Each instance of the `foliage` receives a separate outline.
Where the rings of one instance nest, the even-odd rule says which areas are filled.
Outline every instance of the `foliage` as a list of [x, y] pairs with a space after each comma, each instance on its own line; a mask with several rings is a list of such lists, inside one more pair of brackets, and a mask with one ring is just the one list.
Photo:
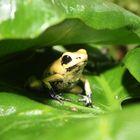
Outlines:
[[[38, 139], [42, 140], [47, 139], [73, 139], [77, 140], [96, 139], [106, 140], [111, 139], [118, 139], [129, 140], [133, 139], [140, 140], [139, 132], [140, 128], [139, 110], [140, 84], [140, 68], [139, 64], [140, 58], [140, 48], [138, 47], [129, 50], [124, 59], [122, 57], [120, 61], [112, 59], [113, 54], [104, 52], [109, 49], [107, 44], [112, 44], [112, 49], [114, 44], [140, 44], [140, 17], [135, 15], [112, 3], [102, 0], [96, 0], [92, 1], [88, 0], [35, 0], [37, 1], [27, 0], [22, 1], [14, 0], [0, 0], [0, 29], [0, 84], [0, 126], [1, 130], [0, 135], [0, 140], [23, 140]], [[61, 55], [60, 52], [56, 51], [53, 46], [60, 47], [54, 45], [62, 45], [69, 50], [75, 51], [79, 48], [85, 48], [89, 55], [89, 61], [84, 74], [90, 82], [93, 94], [92, 99], [94, 103], [94, 108], [85, 107], [83, 103], [78, 102], [79, 96], [74, 94], [68, 93], [63, 94], [64, 97], [72, 99], [70, 103], [66, 101], [62, 104], [57, 101], [47, 98], [46, 94], [33, 92], [25, 89], [24, 84], [30, 75], [36, 75], [40, 77], [44, 69], [51, 62]]]

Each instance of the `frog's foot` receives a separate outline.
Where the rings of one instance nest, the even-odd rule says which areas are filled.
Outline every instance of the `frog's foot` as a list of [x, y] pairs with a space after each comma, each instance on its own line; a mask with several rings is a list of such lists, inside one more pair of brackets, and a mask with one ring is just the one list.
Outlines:
[[52, 94], [50, 96], [54, 99], [58, 101], [63, 104], [64, 102], [62, 101], [72, 101], [69, 99], [67, 99], [57, 94], [56, 95]]
[[90, 96], [84, 95], [79, 95], [82, 96], [82, 99], [80, 99], [77, 101], [84, 102], [85, 102], [85, 106], [89, 107], [89, 106], [93, 108], [94, 105], [93, 104]]

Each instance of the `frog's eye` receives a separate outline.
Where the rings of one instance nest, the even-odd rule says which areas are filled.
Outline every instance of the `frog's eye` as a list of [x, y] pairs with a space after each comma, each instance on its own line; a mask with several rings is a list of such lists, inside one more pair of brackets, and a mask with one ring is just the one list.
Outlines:
[[72, 61], [72, 58], [68, 55], [64, 55], [62, 58], [62, 62], [61, 60], [62, 65], [65, 64], [67, 64]]

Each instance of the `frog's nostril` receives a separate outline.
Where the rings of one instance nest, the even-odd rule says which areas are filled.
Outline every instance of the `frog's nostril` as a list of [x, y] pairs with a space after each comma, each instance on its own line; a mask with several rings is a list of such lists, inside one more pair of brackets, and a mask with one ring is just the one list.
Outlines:
[[76, 59], [81, 59], [81, 57], [76, 57]]

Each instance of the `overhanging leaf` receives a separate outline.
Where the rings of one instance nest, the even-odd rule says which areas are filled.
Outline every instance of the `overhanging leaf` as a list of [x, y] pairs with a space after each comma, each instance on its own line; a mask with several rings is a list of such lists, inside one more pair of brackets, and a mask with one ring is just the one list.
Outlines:
[[[0, 28], [0, 37], [2, 41], [0, 43], [0, 56], [32, 47], [48, 46], [56, 44], [63, 44], [86, 43], [115, 43], [119, 44], [124, 43], [140, 43], [139, 35], [140, 37], [139, 29], [140, 31], [140, 18], [137, 16], [113, 4], [103, 0], [88, 1], [82, 0], [78, 1], [64, 0], [66, 1], [60, 0], [55, 1], [45, 0], [30, 1], [26, 0], [24, 1], [12, 0], [13, 1], [7, 0], [6, 2], [2, 0], [0, 9], [3, 9], [4, 5], [8, 5], [13, 11], [12, 15], [8, 16], [7, 14], [6, 18], [1, 17]], [[7, 13], [9, 12], [7, 8]]]
[[128, 52], [124, 59], [124, 63], [126, 67], [130, 72], [137, 80], [138, 81], [140, 82], [140, 48], [136, 48]]

